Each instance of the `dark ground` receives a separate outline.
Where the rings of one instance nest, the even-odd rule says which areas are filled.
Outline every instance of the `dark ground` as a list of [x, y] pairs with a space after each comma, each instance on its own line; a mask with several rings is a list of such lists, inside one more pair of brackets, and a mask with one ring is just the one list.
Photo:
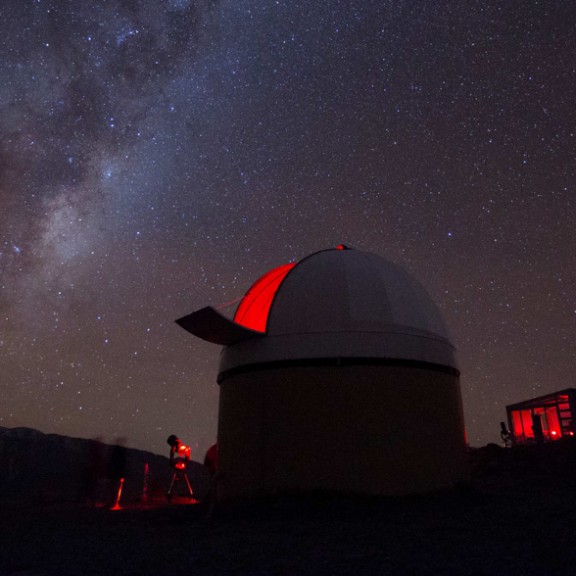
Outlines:
[[0, 517], [0, 576], [135, 575], [238, 575], [315, 574], [328, 575], [355, 574], [446, 575], [575, 575], [576, 567], [576, 445], [502, 449], [493, 445], [471, 453], [473, 477], [471, 485], [442, 494], [396, 498], [375, 498], [321, 494], [277, 499], [232, 509], [217, 509], [209, 519], [204, 505], [166, 504], [145, 508], [127, 504], [122, 511], [83, 507], [69, 503], [13, 507], [4, 505]]

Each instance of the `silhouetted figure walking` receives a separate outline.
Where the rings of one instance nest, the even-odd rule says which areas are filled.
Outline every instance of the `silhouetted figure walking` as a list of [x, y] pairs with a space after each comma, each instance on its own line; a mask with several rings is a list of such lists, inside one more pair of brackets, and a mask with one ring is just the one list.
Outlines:
[[102, 493], [102, 486], [106, 477], [106, 447], [101, 438], [98, 437], [89, 441], [87, 457], [83, 469], [78, 495], [78, 502], [83, 505], [96, 506], [101, 503]]

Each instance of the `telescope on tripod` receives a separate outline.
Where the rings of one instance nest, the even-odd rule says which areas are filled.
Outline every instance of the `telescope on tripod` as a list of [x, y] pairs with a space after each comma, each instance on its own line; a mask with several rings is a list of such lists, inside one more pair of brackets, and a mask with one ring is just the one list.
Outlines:
[[172, 435], [167, 439], [167, 443], [171, 446], [170, 453], [170, 464], [174, 471], [172, 477], [171, 483], [167, 493], [168, 502], [172, 500], [174, 488], [178, 484], [184, 482], [189, 497], [192, 501], [194, 498], [194, 494], [186, 472], [186, 469], [191, 457], [191, 448], [183, 443], [178, 437]]

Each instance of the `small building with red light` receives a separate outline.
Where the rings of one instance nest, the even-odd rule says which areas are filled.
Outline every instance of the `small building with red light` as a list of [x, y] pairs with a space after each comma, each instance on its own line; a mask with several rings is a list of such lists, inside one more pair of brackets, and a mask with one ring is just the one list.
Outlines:
[[576, 389], [570, 388], [506, 406], [508, 422], [514, 444], [557, 440], [563, 437], [573, 437], [575, 432], [574, 416], [576, 412]]
[[240, 303], [232, 321], [212, 307], [205, 307], [176, 321], [194, 335], [223, 346], [217, 380], [220, 386], [218, 434], [219, 481], [217, 491], [219, 501], [289, 492], [324, 490], [383, 495], [418, 493], [449, 488], [467, 478], [467, 460], [457, 359], [440, 312], [424, 288], [402, 268], [373, 254], [339, 245], [269, 271], [253, 284]]

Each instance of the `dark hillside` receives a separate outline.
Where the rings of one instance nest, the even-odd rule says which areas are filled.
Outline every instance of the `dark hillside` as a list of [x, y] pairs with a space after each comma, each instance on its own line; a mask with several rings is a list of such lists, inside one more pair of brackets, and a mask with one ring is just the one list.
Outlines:
[[[124, 483], [122, 501], [130, 502], [140, 499], [144, 493], [145, 467], [148, 463], [147, 495], [153, 499], [162, 499], [169, 485], [172, 473], [167, 458], [148, 452], [117, 446], [104, 444], [96, 440], [89, 440], [44, 433], [28, 428], [0, 428], [0, 501], [4, 506], [35, 505], [69, 502], [104, 504], [113, 497], [117, 483], [113, 481], [114, 468], [123, 468]], [[206, 474], [203, 466], [195, 462], [190, 462], [188, 474], [195, 491], [201, 496], [206, 488]]]

